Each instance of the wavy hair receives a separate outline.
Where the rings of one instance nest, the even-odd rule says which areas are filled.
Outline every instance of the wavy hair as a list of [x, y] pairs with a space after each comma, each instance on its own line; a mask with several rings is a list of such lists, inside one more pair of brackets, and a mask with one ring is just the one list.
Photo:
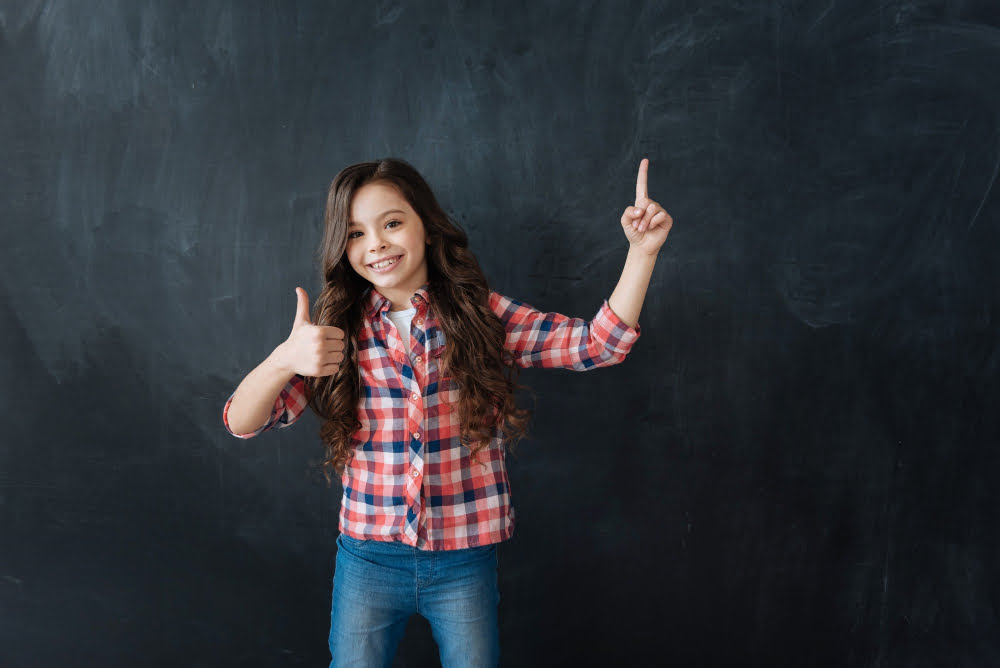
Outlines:
[[525, 434], [529, 412], [515, 405], [517, 368], [504, 349], [505, 328], [489, 305], [489, 286], [468, 244], [467, 234], [445, 214], [425, 180], [413, 166], [396, 158], [350, 165], [337, 175], [329, 188], [325, 216], [325, 232], [319, 253], [324, 287], [313, 307], [313, 323], [340, 327], [345, 333], [344, 360], [335, 376], [306, 378], [310, 404], [322, 420], [320, 433], [326, 452], [323, 468], [328, 481], [333, 473], [341, 474], [353, 456], [352, 436], [361, 426], [357, 413], [363, 391], [358, 363], [358, 338], [361, 328], [366, 291], [372, 284], [356, 273], [345, 255], [353, 196], [364, 185], [378, 181], [395, 187], [422, 220], [428, 245], [426, 256], [430, 306], [445, 337], [445, 349], [439, 360], [441, 374], [448, 373], [459, 388], [459, 410], [462, 444], [471, 448], [472, 459], [499, 431], [512, 444]]

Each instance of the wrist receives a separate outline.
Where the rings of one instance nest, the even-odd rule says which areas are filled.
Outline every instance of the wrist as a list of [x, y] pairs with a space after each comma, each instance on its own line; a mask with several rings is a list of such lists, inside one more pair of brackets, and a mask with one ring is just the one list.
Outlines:
[[268, 357], [264, 360], [263, 365], [276, 374], [288, 375], [290, 377], [295, 374], [294, 368], [288, 363], [287, 346], [287, 342], [284, 342], [276, 347]]
[[639, 262], [652, 266], [655, 262], [658, 255], [659, 248], [652, 251], [647, 250], [633, 244], [630, 244], [628, 252], [628, 260]]

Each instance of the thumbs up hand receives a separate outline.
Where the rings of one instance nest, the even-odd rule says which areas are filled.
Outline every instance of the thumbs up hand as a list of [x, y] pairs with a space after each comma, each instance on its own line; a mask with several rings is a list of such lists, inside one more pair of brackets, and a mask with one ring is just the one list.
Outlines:
[[634, 206], [626, 208], [620, 220], [631, 248], [642, 251], [650, 255], [655, 256], [665, 241], [673, 223], [672, 217], [656, 202], [649, 199], [647, 183], [649, 159], [643, 159], [640, 163], [636, 186], [636, 197]]
[[318, 326], [312, 324], [309, 312], [309, 298], [304, 289], [296, 287], [297, 307], [291, 331], [286, 341], [279, 345], [276, 351], [275, 361], [284, 368], [300, 375], [315, 377], [330, 376], [337, 373], [344, 359], [345, 337], [343, 330], [332, 326]]

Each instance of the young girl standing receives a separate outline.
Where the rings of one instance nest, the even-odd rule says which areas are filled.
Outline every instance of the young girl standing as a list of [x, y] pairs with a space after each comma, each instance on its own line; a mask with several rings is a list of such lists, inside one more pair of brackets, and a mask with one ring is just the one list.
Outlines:
[[297, 309], [289, 338], [243, 380], [223, 410], [223, 422], [232, 434], [247, 439], [270, 428], [291, 425], [310, 404], [321, 418], [327, 472], [341, 475], [343, 488], [329, 640], [333, 666], [389, 666], [410, 616], [417, 612], [429, 621], [444, 666], [497, 666], [499, 657], [496, 544], [512, 536], [514, 515], [505, 465], [505, 444], [524, 433], [526, 414], [514, 405], [514, 367], [557, 367], [584, 370], [622, 361], [639, 335], [638, 317], [657, 254], [672, 226], [671, 216], [647, 194], [648, 160], [640, 161], [634, 206], [627, 207], [620, 220], [630, 248], [617, 288], [590, 321], [544, 312], [491, 291], [469, 247], [466, 234], [449, 220], [420, 173], [403, 161], [390, 159], [353, 165], [339, 173], [329, 189], [322, 246], [323, 288], [310, 317], [308, 295], [297, 287]]

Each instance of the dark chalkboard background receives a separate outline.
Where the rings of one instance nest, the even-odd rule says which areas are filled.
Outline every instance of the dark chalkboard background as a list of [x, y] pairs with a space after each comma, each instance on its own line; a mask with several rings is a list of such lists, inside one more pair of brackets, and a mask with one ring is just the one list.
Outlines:
[[[656, 268], [641, 319], [643, 336], [624, 365], [591, 373], [530, 371], [521, 378], [536, 391], [534, 430], [510, 465], [519, 530], [501, 550], [501, 628], [505, 665], [852, 666], [1000, 666], [1000, 548], [998, 512], [1000, 324], [1000, 4], [872, 0], [500, 3], [200, 2], [7, 0], [0, 5], [0, 406], [0, 665], [322, 666], [327, 660], [326, 640], [340, 488], [326, 486], [314, 467], [321, 453], [314, 416], [287, 430], [243, 443], [222, 431], [221, 406], [238, 381], [288, 334], [297, 284], [317, 292], [315, 260], [326, 186], [340, 167], [362, 160], [399, 155], [421, 168], [450, 213], [465, 227], [493, 288], [544, 309], [589, 317], [610, 293], [626, 254], [618, 217], [633, 198], [637, 163], [651, 157], [650, 190], [677, 221]], [[414, 620], [396, 665], [435, 665], [437, 653], [425, 622]]]

